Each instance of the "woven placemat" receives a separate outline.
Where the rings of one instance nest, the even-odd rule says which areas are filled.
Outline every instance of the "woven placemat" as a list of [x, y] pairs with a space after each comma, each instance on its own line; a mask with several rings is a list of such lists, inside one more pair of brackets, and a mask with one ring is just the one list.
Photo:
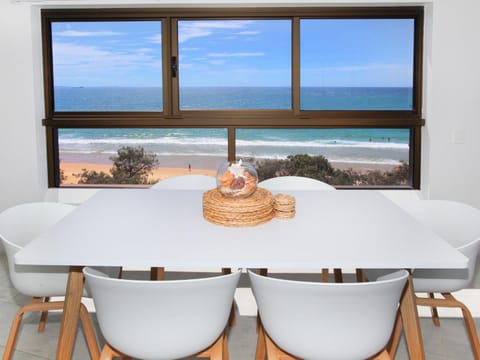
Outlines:
[[296, 202], [295, 197], [290, 195], [284, 194], [275, 194], [273, 203], [274, 215], [275, 217], [285, 219], [293, 218], [296, 212], [295, 208], [296, 206]]
[[221, 225], [230, 227], [253, 226], [270, 221], [274, 217], [273, 206], [273, 196], [268, 190], [261, 188], [257, 188], [253, 194], [245, 198], [230, 198], [223, 195], [216, 189], [210, 190], [203, 194], [203, 217], [210, 222]]

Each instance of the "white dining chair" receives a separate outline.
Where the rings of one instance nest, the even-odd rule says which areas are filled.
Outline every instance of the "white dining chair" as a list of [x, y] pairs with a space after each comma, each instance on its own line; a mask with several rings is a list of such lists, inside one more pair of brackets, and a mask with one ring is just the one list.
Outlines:
[[319, 180], [311, 178], [299, 176], [280, 176], [271, 178], [261, 181], [258, 185], [271, 191], [275, 191], [276, 192], [280, 191], [297, 190], [336, 190], [333, 186]]
[[385, 347], [391, 335], [399, 304], [400, 298], [408, 277], [408, 271], [400, 270], [374, 282], [332, 283], [295, 281], [262, 276], [249, 270], [249, 276], [253, 292], [258, 306], [261, 322], [258, 342], [264, 342], [268, 359], [320, 359], [339, 360], [372, 358], [377, 359], [391, 359]]
[[176, 359], [192, 356], [216, 359], [228, 359], [228, 345], [225, 331], [234, 294], [241, 272], [198, 279], [155, 281], [111, 278], [107, 275], [94, 269], [86, 267], [84, 271], [87, 287], [93, 297], [98, 323], [106, 342], [99, 360], [110, 359], [115, 356], [139, 358], [147, 360]]
[[[421, 306], [427, 306], [431, 308], [432, 320], [436, 326], [441, 326], [438, 314], [437, 307], [460, 308], [462, 312], [473, 353], [476, 359], [480, 359], [480, 345], [475, 325], [470, 311], [466, 305], [456, 299], [452, 293], [453, 292], [467, 288], [470, 284], [475, 273], [476, 260], [480, 247], [480, 210], [466, 204], [454, 201], [444, 200], [412, 200], [399, 204], [403, 209], [417, 220], [439, 235], [468, 258], [468, 268], [459, 270], [445, 269], [414, 269], [412, 275], [415, 293], [428, 293], [428, 297], [421, 297], [416, 294], [416, 305]], [[366, 278], [373, 279], [380, 274], [388, 272], [390, 270], [365, 270]], [[394, 349], [398, 343], [399, 333], [395, 334]], [[435, 249], [432, 249], [432, 256], [435, 256]]]
[[[45, 231], [73, 210], [76, 206], [58, 203], [40, 202], [37, 203], [28, 203], [15, 206], [3, 211], [0, 215], [0, 238], [5, 248], [11, 282], [17, 291], [32, 298], [29, 303], [23, 306], [18, 310], [12, 323], [4, 354], [3, 360], [8, 360], [12, 358], [22, 319], [24, 314], [30, 312], [42, 312], [38, 329], [39, 333], [44, 330], [48, 311], [55, 310], [63, 310], [64, 301], [50, 301], [50, 297], [65, 295], [69, 267], [49, 266], [15, 266], [14, 255], [35, 237]], [[99, 352], [95, 334], [86, 307], [81, 303], [80, 312], [80, 317], [83, 327], [88, 348], [92, 359], [97, 359]]]
[[193, 190], [208, 190], [216, 188], [216, 178], [212, 176], [199, 174], [188, 174], [186, 175], [182, 175], [170, 177], [159, 181], [150, 187], [152, 189], [170, 189]]
[[[258, 186], [266, 189], [272, 192], [285, 192], [299, 190], [307, 190], [318, 191], [325, 190], [329, 191], [336, 190], [333, 186], [319, 180], [311, 178], [299, 176], [280, 176], [267, 179], [259, 182]], [[342, 270], [337, 268], [338, 269], [334, 269], [335, 282], [343, 282], [343, 277]], [[327, 268], [322, 268], [322, 281], [328, 282], [329, 272]], [[261, 274], [266, 275], [266, 270], [262, 269]]]

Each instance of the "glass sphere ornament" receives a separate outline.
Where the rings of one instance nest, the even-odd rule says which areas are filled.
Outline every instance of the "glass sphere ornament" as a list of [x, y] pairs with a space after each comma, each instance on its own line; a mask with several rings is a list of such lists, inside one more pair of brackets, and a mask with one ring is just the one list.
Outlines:
[[219, 166], [216, 177], [218, 191], [225, 196], [233, 198], [244, 198], [249, 196], [254, 193], [257, 187], [258, 178], [256, 168], [250, 163], [240, 160], [237, 162], [224, 162]]

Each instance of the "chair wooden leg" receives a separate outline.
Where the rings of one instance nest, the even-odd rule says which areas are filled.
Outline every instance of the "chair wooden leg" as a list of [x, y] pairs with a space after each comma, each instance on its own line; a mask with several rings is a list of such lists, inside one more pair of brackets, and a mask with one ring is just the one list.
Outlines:
[[42, 303], [40, 298], [35, 297], [30, 300], [30, 302], [19, 309], [16, 314], [12, 323], [10, 330], [9, 336], [6, 343], [3, 358], [3, 360], [9, 360], [12, 358], [21, 322], [24, 314], [28, 312], [40, 312], [52, 310], [59, 310], [63, 308], [63, 301]]
[[397, 350], [400, 339], [403, 326], [401, 316], [399, 312], [397, 312], [397, 314], [394, 326], [391, 337], [386, 347], [387, 350], [391, 357], [394, 358]]
[[322, 268], [322, 277], [321, 281], [324, 282], [328, 282], [329, 280], [329, 269], [327, 268]]
[[423, 360], [425, 359], [425, 354], [421, 332], [414, 290], [413, 289], [413, 281], [411, 275], [410, 275], [406, 284], [400, 301], [400, 305], [399, 309], [401, 314], [403, 326], [406, 345], [410, 359]]
[[[439, 327], [440, 325], [440, 321], [439, 319], [437, 307], [433, 306], [430, 307], [431, 312], [432, 320], [435, 326]], [[428, 294], [431, 299], [435, 299], [434, 293], [428, 293]]]
[[107, 344], [105, 344], [102, 350], [99, 360], [112, 360], [114, 355], [113, 353], [113, 349]]
[[264, 330], [259, 317], [257, 317], [257, 343], [256, 347], [255, 360], [265, 360], [266, 353], [265, 342], [265, 335]]
[[80, 318], [82, 325], [87, 346], [90, 354], [90, 358], [93, 360], [99, 359], [100, 355], [99, 347], [97, 341], [93, 325], [89, 316], [88, 311], [84, 304], [81, 304], [80, 311]]
[[450, 293], [440, 293], [445, 298], [428, 298], [420, 297], [416, 296], [416, 304], [420, 306], [438, 307], [459, 308], [462, 310], [463, 317], [465, 322], [467, 333], [469, 338], [472, 351], [475, 359], [480, 359], [480, 344], [477, 333], [473, 318], [469, 309], [463, 303], [459, 301]]
[[343, 278], [342, 269], [338, 268], [334, 268], [334, 274], [335, 282], [338, 283], [343, 283]]
[[[225, 343], [224, 338], [227, 336], [223, 335], [209, 348], [209, 354], [206, 355], [212, 360], [224, 360], [223, 353], [224, 355], [225, 349]], [[197, 354], [198, 357], [202, 357], [201, 355]]]
[[[40, 319], [38, 327], [38, 331], [39, 333], [44, 331], [45, 328], [48, 315], [48, 311], [42, 311], [40, 317]], [[50, 297], [45, 297], [43, 301], [44, 302], [48, 302], [50, 301]]]
[[195, 358], [208, 358], [212, 360], [228, 360], [229, 356], [228, 355], [228, 339], [225, 330], [214, 343], [206, 349], [194, 355]]
[[229, 360], [229, 353], [228, 342], [228, 338], [225, 334], [223, 337], [223, 347], [222, 351], [223, 359], [225, 360]]
[[114, 357], [122, 356], [119, 353], [113, 349], [109, 344], [105, 344], [100, 355], [100, 359], [98, 360], [113, 360]]
[[465, 322], [467, 332], [475, 359], [480, 359], [480, 344], [474, 321], [471, 313], [467, 306], [453, 297], [453, 295], [449, 293], [441, 293], [447, 300], [453, 302], [462, 310], [463, 317]]
[[107, 343], [106, 343], [103, 348], [101, 353], [100, 356], [99, 360], [113, 360], [114, 358], [118, 358], [118, 357], [124, 360], [132, 360], [132, 358], [122, 353], [121, 353], [113, 348]]
[[284, 351], [275, 344], [266, 333], [265, 336], [265, 345], [266, 349], [267, 357], [268, 360], [300, 360], [300, 359], [292, 355], [291, 355]]
[[23, 316], [24, 312], [22, 307], [16, 314], [11, 326], [9, 336], [7, 341], [5, 347], [3, 358], [3, 360], [9, 360], [12, 358], [16, 341], [17, 340], [18, 332]]
[[385, 350], [384, 350], [372, 358], [372, 360], [391, 360], [394, 358]]

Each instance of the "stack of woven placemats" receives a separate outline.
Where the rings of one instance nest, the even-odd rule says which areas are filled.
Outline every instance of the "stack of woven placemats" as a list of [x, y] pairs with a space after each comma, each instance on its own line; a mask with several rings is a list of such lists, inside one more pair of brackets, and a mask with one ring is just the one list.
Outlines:
[[274, 217], [273, 204], [273, 195], [267, 190], [263, 188], [257, 188], [253, 194], [245, 198], [232, 198], [224, 196], [216, 189], [209, 190], [203, 194], [203, 217], [210, 222], [221, 225], [232, 227], [249, 226], [253, 226], [270, 221]]
[[274, 197], [273, 207], [274, 211], [274, 216], [278, 218], [288, 219], [289, 218], [293, 218], [295, 215], [295, 197], [285, 194], [276, 194]]

